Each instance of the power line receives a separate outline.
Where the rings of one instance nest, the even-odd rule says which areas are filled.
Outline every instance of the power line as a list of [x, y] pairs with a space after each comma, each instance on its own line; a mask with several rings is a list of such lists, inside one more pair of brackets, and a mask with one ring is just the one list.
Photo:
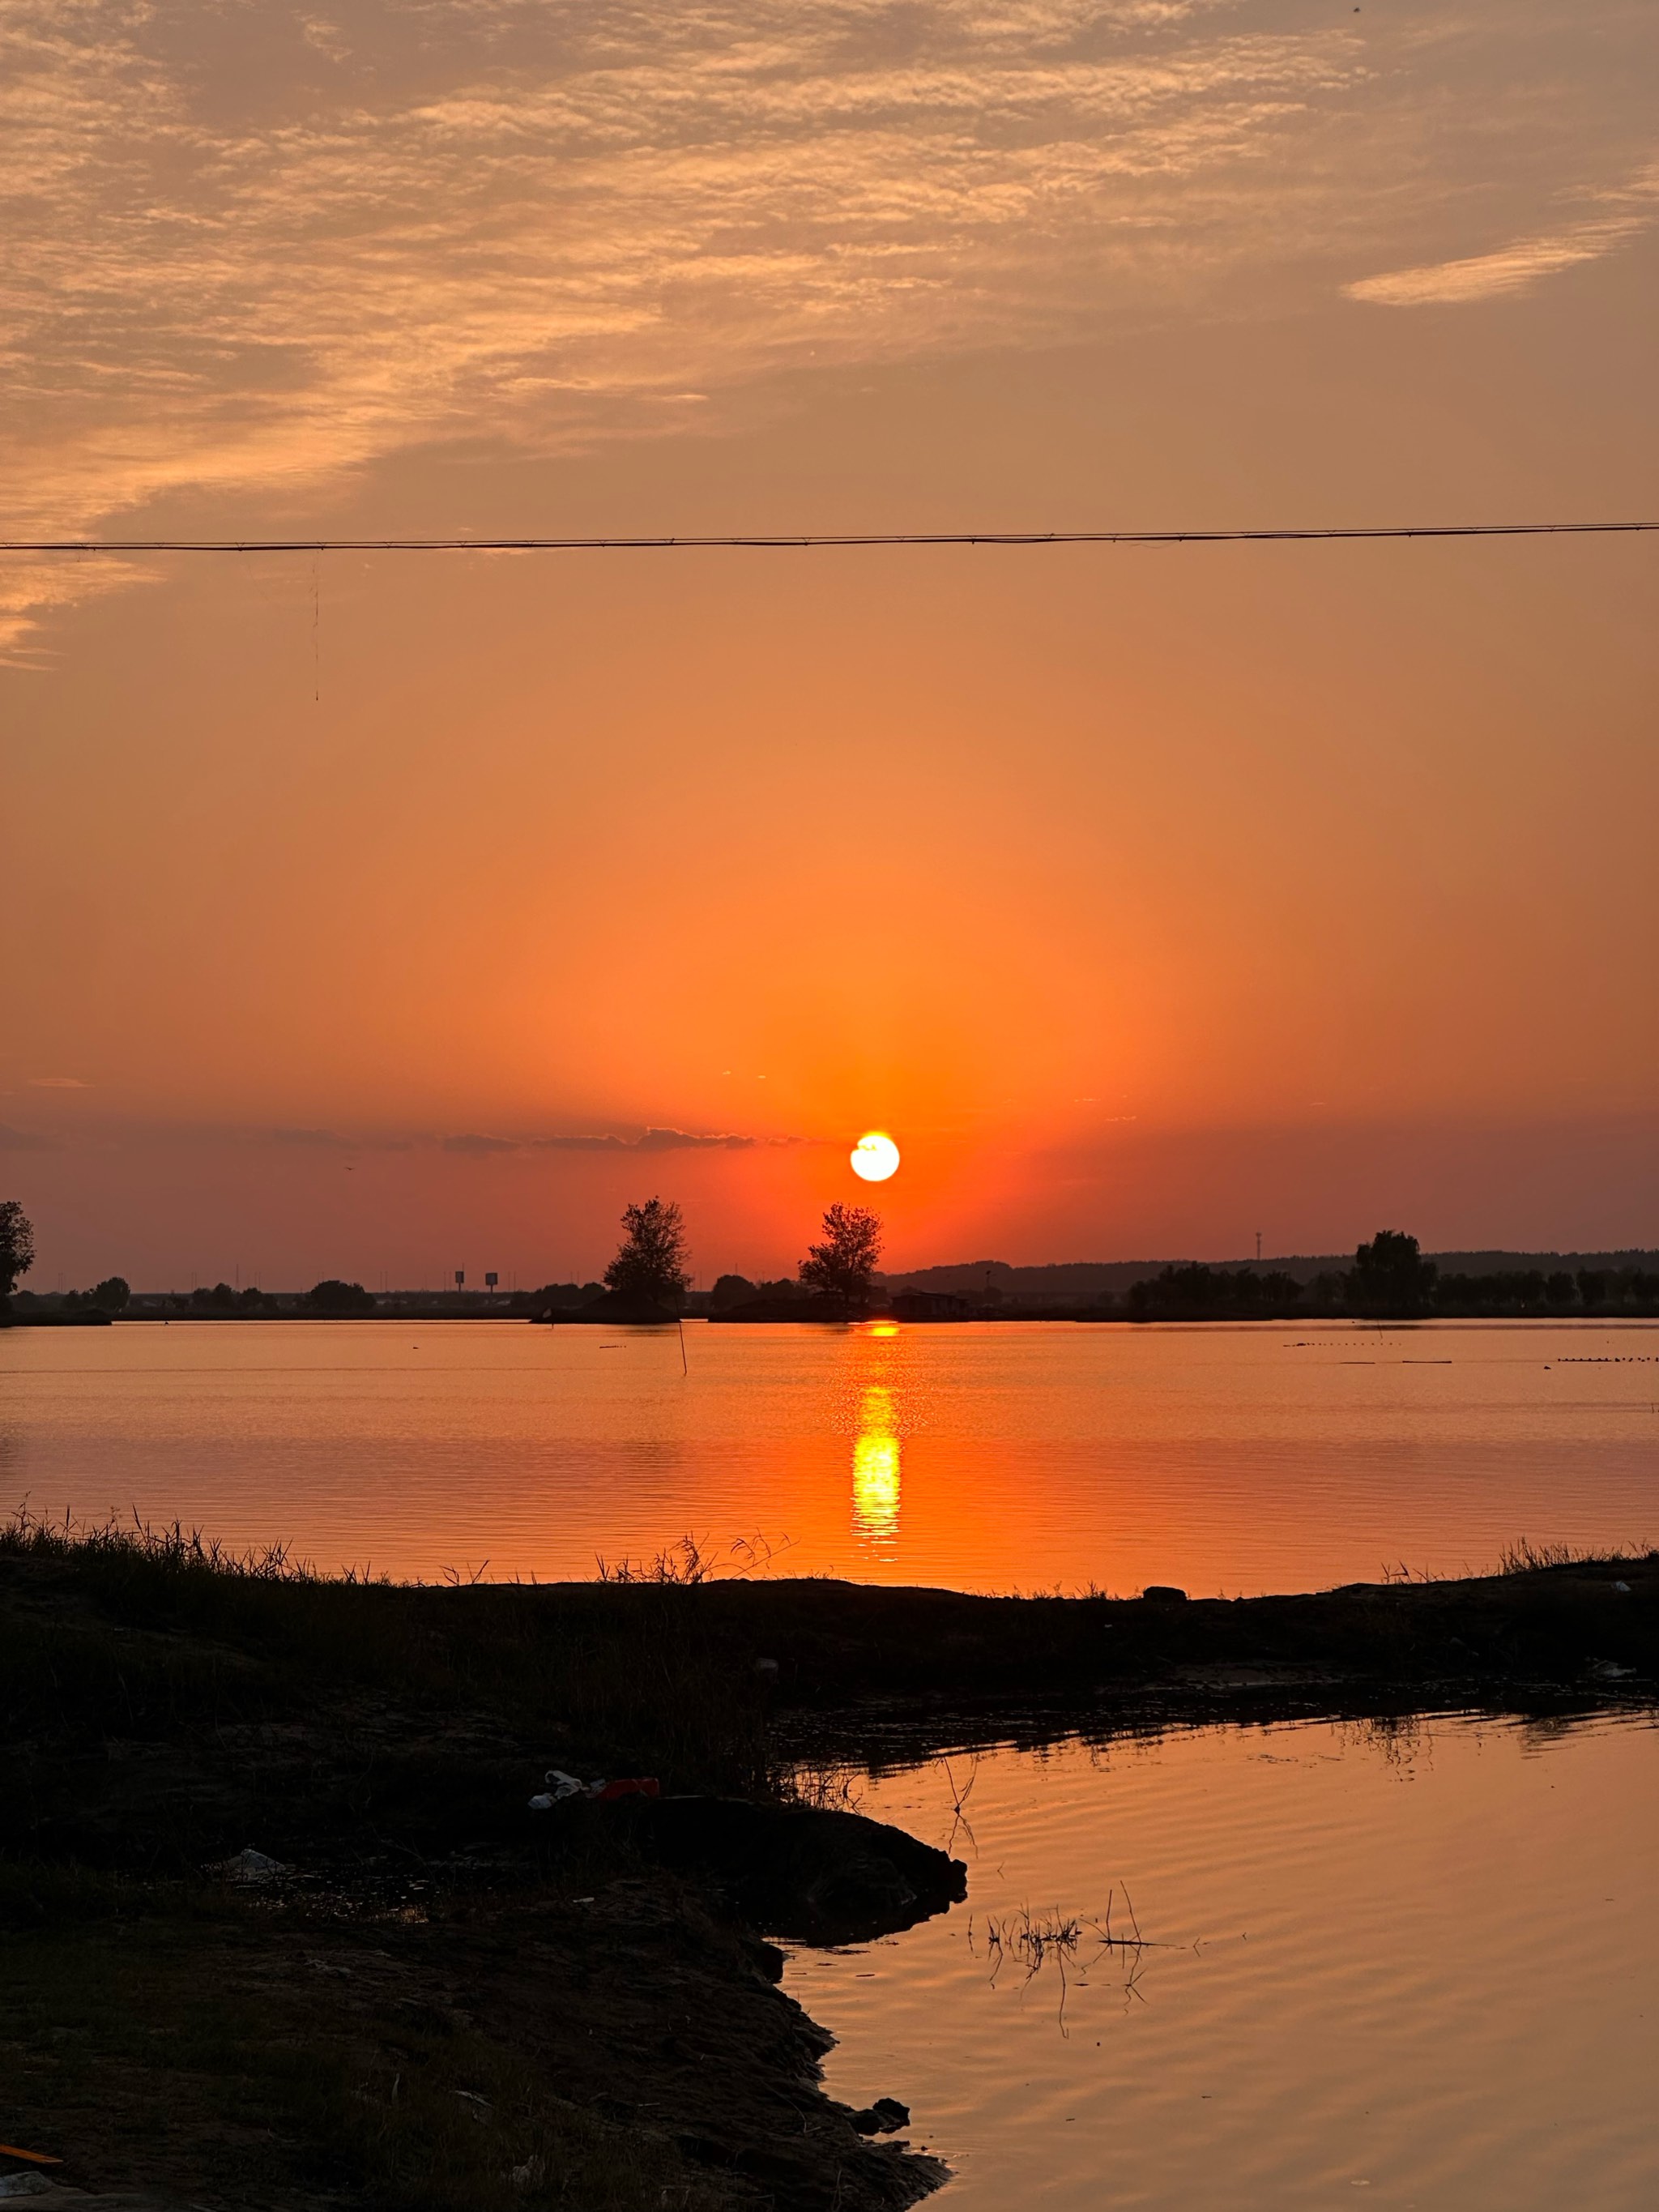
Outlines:
[[1553, 536], [1619, 535], [1659, 532], [1659, 520], [1285, 527], [1254, 529], [920, 532], [650, 536], [406, 537], [349, 538], [252, 538], [0, 539], [0, 555], [42, 556], [513, 552], [631, 550], [854, 549], [894, 547], [1194, 544], [1504, 538]]

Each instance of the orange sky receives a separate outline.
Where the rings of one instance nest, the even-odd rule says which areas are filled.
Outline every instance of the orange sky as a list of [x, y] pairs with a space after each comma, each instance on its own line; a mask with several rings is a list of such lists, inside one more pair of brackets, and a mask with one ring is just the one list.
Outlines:
[[[14, 562], [0, 572], [9, 946], [0, 981], [0, 1182], [40, 1224], [40, 1287], [119, 1267], [136, 1281], [594, 1272], [622, 1202], [657, 1188], [687, 1203], [700, 1271], [792, 1267], [860, 1127], [893, 1127], [907, 1162], [886, 1199], [895, 1261], [1053, 1258], [1349, 1247], [1387, 1215], [1437, 1244], [1659, 1243], [1659, 1064], [1653, 1013], [1656, 541], [901, 553]], [[1659, 157], [1647, 108], [1659, 23], [1638, 5], [1230, 6], [1194, 0], [572, 10], [477, 1], [313, 13], [22, 4], [0, 15], [3, 507], [8, 533], [1128, 527], [1656, 514]], [[651, 1130], [754, 1142], [599, 1151], [568, 1141]]]

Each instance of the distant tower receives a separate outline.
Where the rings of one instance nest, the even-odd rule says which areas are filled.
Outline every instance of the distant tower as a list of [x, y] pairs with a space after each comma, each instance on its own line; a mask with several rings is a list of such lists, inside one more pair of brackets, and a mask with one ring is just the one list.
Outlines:
[[486, 1290], [492, 1292], [496, 1288], [499, 1279], [498, 1273], [495, 1271], [487, 1271], [484, 1279]]
[[454, 1273], [454, 1285], [458, 1291], [465, 1288], [465, 1273], [464, 1269], [456, 1269]]
[[1262, 1233], [1259, 1229], [1255, 1233], [1255, 1256], [1257, 1263], [1261, 1262], [1262, 1253]]

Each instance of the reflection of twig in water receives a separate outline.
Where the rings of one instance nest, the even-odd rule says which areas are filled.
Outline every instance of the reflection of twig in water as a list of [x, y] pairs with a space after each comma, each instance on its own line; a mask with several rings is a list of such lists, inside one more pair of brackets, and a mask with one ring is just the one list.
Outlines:
[[781, 1778], [784, 1796], [791, 1802], [816, 1808], [856, 1812], [863, 1799], [856, 1771], [830, 1763], [799, 1762], [787, 1770]]
[[950, 1838], [945, 1848], [947, 1854], [953, 1850], [958, 1831], [965, 1832], [971, 1845], [977, 1850], [976, 1837], [966, 1818], [964, 1808], [976, 1780], [981, 1754], [976, 1752], [972, 1756], [969, 1773], [965, 1785], [958, 1788], [949, 1759], [941, 1758], [952, 1799], [953, 1823]]
[[1132, 1900], [1125, 1884], [1125, 1905], [1129, 1913], [1130, 1923], [1133, 1931], [1133, 1939], [1114, 1937], [1111, 1929], [1111, 1913], [1115, 1897], [1115, 1888], [1109, 1892], [1104, 1931], [1104, 1940], [1109, 1945], [1116, 1942], [1128, 1943], [1132, 1942], [1134, 1947], [1144, 1948], [1144, 1940], [1141, 1936]]
[[[1110, 1924], [1115, 1890], [1109, 1893], [1104, 1923], [1058, 1911], [1034, 1914], [1028, 1906], [1006, 1919], [987, 1918], [983, 1936], [986, 1954], [991, 1964], [989, 1979], [994, 1987], [1010, 1954], [1023, 1965], [1027, 1985], [1051, 1960], [1060, 1980], [1057, 2020], [1063, 2037], [1068, 2035], [1065, 2015], [1072, 1972], [1081, 1961], [1085, 1975], [1107, 1957], [1121, 1955], [1128, 1968], [1121, 1986], [1125, 1997], [1146, 2001], [1138, 1986], [1146, 1950], [1172, 1947], [1155, 1943], [1142, 1936], [1127, 1889], [1125, 1895], [1133, 1935], [1115, 1934]], [[977, 1956], [972, 1918], [968, 1929], [970, 1950]], [[1091, 1938], [1094, 1947], [1085, 1958], [1083, 1954]]]

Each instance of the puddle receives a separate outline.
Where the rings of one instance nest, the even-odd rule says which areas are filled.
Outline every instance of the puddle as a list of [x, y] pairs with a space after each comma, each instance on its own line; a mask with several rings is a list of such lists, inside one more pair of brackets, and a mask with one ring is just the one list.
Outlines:
[[860, 1808], [953, 1849], [970, 1867], [968, 1905], [893, 1939], [835, 1954], [795, 1954], [787, 1986], [840, 2042], [825, 2067], [831, 2093], [857, 2106], [889, 2094], [911, 2106], [910, 2141], [944, 2155], [956, 2172], [940, 2205], [1244, 2212], [1370, 2203], [1432, 2212], [1636, 2212], [1659, 2201], [1659, 2128], [1650, 2092], [1659, 2068], [1659, 1732], [1646, 1715], [1540, 1726], [1446, 1719], [1390, 1729], [1329, 1725], [1195, 1731], [1110, 1750], [1000, 1751], [864, 1782]]

